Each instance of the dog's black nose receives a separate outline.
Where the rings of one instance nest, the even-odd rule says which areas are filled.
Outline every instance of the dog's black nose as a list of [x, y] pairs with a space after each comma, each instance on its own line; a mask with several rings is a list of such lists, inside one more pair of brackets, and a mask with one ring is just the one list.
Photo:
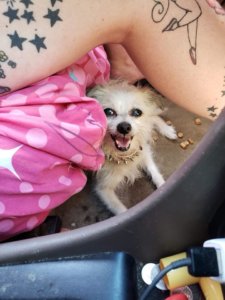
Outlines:
[[117, 127], [117, 131], [122, 134], [124, 134], [124, 135], [129, 133], [131, 130], [131, 125], [129, 123], [125, 122], [122, 122], [118, 124]]

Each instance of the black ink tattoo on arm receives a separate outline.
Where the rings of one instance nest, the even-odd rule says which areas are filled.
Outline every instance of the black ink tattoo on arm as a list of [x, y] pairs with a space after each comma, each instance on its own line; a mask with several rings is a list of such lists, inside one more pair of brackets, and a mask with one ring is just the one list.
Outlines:
[[[39, 0], [0, 0], [2, 12], [0, 12], [5, 24], [5, 34], [9, 43], [9, 47], [14, 48], [15, 51], [23, 51], [31, 44], [35, 52], [38, 53], [47, 49], [48, 39], [46, 32], [41, 32], [41, 28], [37, 30], [39, 22], [40, 23], [47, 20], [50, 29], [63, 21], [61, 14], [60, 6], [63, 2], [63, 0], [43, 0], [46, 4], [45, 9], [37, 14], [35, 14], [35, 5]], [[8, 73], [8, 69], [16, 69], [17, 63], [7, 55], [5, 51], [0, 50], [0, 94], [1, 96], [11, 91], [10, 87], [4, 84], [4, 81], [7, 77]], [[22, 32], [19, 27], [22, 22], [29, 30]]]
[[41, 37], [36, 34], [35, 35], [34, 39], [30, 40], [29, 42], [33, 44], [36, 48], [37, 52], [39, 53], [41, 48], [43, 49], [47, 49], [46, 45], [44, 43], [45, 37]]
[[53, 27], [57, 21], [62, 21], [62, 20], [59, 16], [60, 9], [59, 11], [59, 9], [55, 10], [48, 9], [48, 13], [42, 17], [49, 19], [50, 20], [50, 24], [52, 28]]
[[174, 31], [182, 27], [187, 27], [187, 33], [189, 45], [189, 54], [192, 62], [195, 66], [197, 63], [197, 44], [198, 24], [198, 20], [202, 13], [201, 8], [197, 0], [190, 0], [186, 1], [182, 0], [165, 0], [167, 1], [159, 0], [154, 0], [155, 4], [152, 10], [151, 16], [153, 21], [156, 23], [162, 22], [167, 14], [172, 5], [175, 5], [177, 9], [173, 11], [178, 11], [182, 14], [176, 17], [176, 13], [174, 16], [164, 28], [162, 32]]
[[217, 111], [218, 109], [215, 105], [211, 105], [213, 106], [207, 108], [207, 110], [209, 114], [210, 117], [213, 118], [217, 117], [216, 109]]
[[[214, 120], [218, 115], [217, 113], [218, 107], [216, 107], [216, 104], [212, 105], [211, 107], [207, 107], [207, 112], [209, 113], [209, 117], [213, 118]], [[222, 89], [221, 91], [220, 98], [225, 101], [225, 77], [224, 75]], [[224, 69], [225, 71], [225, 66]]]
[[[7, 54], [2, 50], [0, 50], [0, 79], [5, 79], [6, 77], [5, 68], [10, 67], [13, 69], [15, 69], [17, 65], [15, 62], [10, 59], [9, 58]], [[2, 95], [6, 93], [8, 93], [12, 90], [7, 86], [4, 86], [0, 84], [0, 95]]]
[[21, 50], [23, 50], [23, 44], [27, 39], [23, 37], [20, 37], [17, 32], [16, 30], [13, 34], [8, 34], [9, 37], [11, 41], [11, 48], [16, 47]]
[[30, 11], [24, 10], [24, 12], [22, 16], [21, 14], [21, 18], [25, 19], [27, 22], [27, 24], [31, 24], [29, 23], [36, 20], [35, 19], [33, 15], [33, 11]]
[[[6, 5], [6, 9], [3, 11], [2, 15], [7, 18], [8, 22], [7, 28], [9, 28], [7, 35], [9, 39], [10, 43], [10, 47], [23, 51], [29, 43], [33, 45], [35, 50], [39, 53], [43, 50], [47, 49], [47, 43], [48, 39], [45, 32], [42, 33], [40, 32], [37, 33], [37, 29], [33, 29], [33, 39], [31, 34], [29, 37], [23, 34], [23, 33], [19, 31], [19, 26], [20, 22], [26, 22], [27, 26], [30, 26], [30, 24], [34, 24], [37, 22], [43, 22], [43, 19], [47, 19], [51, 28], [57, 24], [63, 21], [60, 15], [60, 9], [57, 4], [63, 3], [63, 0], [50, 0], [46, 1], [46, 7], [47, 9], [45, 13], [43, 12], [37, 19], [37, 16], [34, 16], [35, 8], [35, 1], [29, 0], [0, 0], [2, 2], [4, 1]], [[18, 24], [17, 31], [13, 28], [10, 32], [11, 24], [17, 22]]]

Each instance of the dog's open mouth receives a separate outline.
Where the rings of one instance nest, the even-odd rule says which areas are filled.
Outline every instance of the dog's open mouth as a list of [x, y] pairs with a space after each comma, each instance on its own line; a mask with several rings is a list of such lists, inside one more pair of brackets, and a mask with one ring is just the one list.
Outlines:
[[129, 136], [121, 135], [111, 135], [112, 138], [114, 142], [115, 146], [119, 151], [124, 151], [122, 152], [129, 150], [131, 143], [133, 137]]

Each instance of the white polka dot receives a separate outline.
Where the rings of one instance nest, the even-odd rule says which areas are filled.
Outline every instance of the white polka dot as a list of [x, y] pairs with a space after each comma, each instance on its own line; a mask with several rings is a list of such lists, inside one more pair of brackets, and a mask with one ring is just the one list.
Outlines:
[[76, 137], [80, 132], [80, 127], [77, 125], [69, 123], [63, 122], [61, 122], [61, 131], [64, 136], [69, 139], [72, 139]]
[[79, 163], [82, 162], [83, 158], [84, 157], [80, 154], [78, 154], [74, 155], [71, 159], [71, 161], [75, 163]]
[[66, 186], [70, 186], [72, 184], [72, 180], [69, 178], [65, 176], [61, 176], [58, 181], [60, 181], [58, 182]]
[[[87, 113], [85, 114], [89, 115], [90, 111], [87, 109], [82, 109], [82, 112]], [[82, 100], [85, 99], [83, 100], [88, 100], [89, 102], [90, 98], [84, 97], [83, 96]]]
[[32, 217], [28, 220], [26, 225], [27, 227], [27, 229], [31, 230], [32, 229], [38, 224], [38, 220], [37, 217], [34, 216]]
[[44, 148], [47, 143], [48, 140], [47, 135], [44, 131], [44, 130], [37, 128], [33, 128], [28, 131], [26, 135], [26, 139], [29, 145], [33, 147], [40, 148]]
[[1, 125], [0, 126], [0, 132], [7, 133], [9, 128], [7, 126]]
[[4, 233], [10, 231], [14, 226], [14, 222], [11, 220], [2, 220], [4, 221], [0, 221], [0, 232]]
[[4, 203], [0, 202], [0, 214], [3, 214], [5, 211], [5, 207]]
[[13, 94], [11, 95], [4, 100], [2, 100], [2, 104], [0, 105], [4, 106], [8, 106], [9, 104], [18, 105], [22, 105], [26, 103], [27, 97], [26, 95], [20, 94]]
[[51, 201], [51, 199], [48, 195], [44, 195], [40, 197], [38, 203], [38, 204], [41, 209], [46, 209], [49, 205]]
[[30, 183], [26, 182], [22, 182], [19, 187], [21, 193], [29, 193], [33, 191], [33, 187]]
[[43, 105], [39, 107], [39, 113], [42, 118], [49, 121], [49, 120], [57, 122], [58, 121], [56, 117], [56, 108], [52, 105]]
[[80, 95], [80, 91], [76, 84], [72, 83], [67, 83], [64, 87], [63, 94], [70, 95]]
[[20, 116], [21, 115], [22, 116], [27, 115], [21, 110], [17, 109], [13, 109], [13, 110], [9, 112], [9, 114], [14, 115]]
[[45, 85], [37, 89], [35, 92], [38, 96], [43, 96], [43, 94], [46, 98], [46, 96], [49, 97], [53, 96], [54, 94], [53, 92], [58, 90], [58, 89], [57, 85], [53, 84], [45, 84]]

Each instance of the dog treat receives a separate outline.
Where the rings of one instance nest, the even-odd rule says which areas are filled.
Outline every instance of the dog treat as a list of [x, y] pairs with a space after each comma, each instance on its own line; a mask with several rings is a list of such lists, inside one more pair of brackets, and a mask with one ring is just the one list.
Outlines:
[[193, 145], [194, 143], [194, 141], [190, 138], [189, 137], [188, 142]]
[[186, 140], [180, 143], [180, 147], [183, 149], [186, 149], [189, 145], [190, 144], [188, 140]]
[[201, 125], [202, 123], [200, 118], [195, 118], [195, 120], [194, 121], [196, 125]]
[[152, 137], [153, 141], [156, 142], [158, 141], [159, 137], [157, 133], [155, 132], [153, 132]]
[[178, 132], [177, 134], [178, 138], [183, 138], [184, 134], [182, 132]]
[[167, 125], [171, 126], [172, 124], [173, 123], [169, 120], [166, 121]]

